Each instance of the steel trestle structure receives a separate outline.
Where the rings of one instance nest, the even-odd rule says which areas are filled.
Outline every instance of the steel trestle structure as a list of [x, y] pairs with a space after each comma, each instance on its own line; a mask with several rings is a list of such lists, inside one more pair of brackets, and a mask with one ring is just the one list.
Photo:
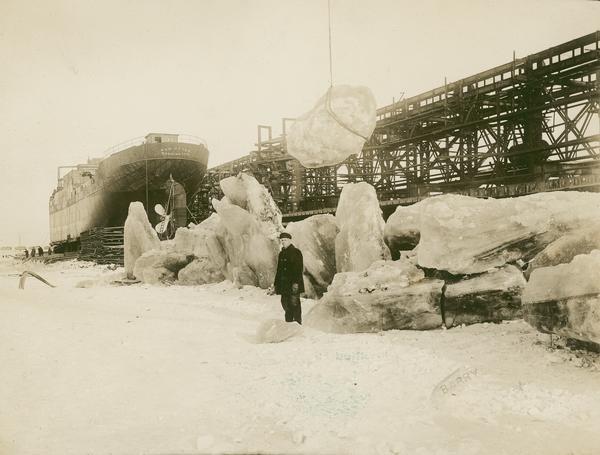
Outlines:
[[287, 118], [283, 120], [282, 136], [273, 138], [271, 127], [259, 126], [256, 150], [241, 158], [209, 169], [191, 209], [204, 219], [211, 211], [210, 198], [221, 196], [218, 180], [242, 171], [250, 173], [268, 187], [287, 220], [299, 219], [312, 214], [334, 212], [342, 186], [347, 183], [364, 181], [374, 186], [384, 211], [440, 193], [458, 193], [481, 197], [505, 197], [563, 189], [600, 190], [600, 31], [525, 57], [378, 109], [375, 131], [360, 153], [335, 166], [312, 169], [305, 168], [286, 152], [285, 134]]

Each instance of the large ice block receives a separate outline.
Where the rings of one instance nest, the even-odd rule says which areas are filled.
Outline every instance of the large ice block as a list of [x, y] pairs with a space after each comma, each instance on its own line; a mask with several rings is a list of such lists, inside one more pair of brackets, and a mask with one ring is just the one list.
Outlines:
[[158, 236], [148, 219], [146, 212], [142, 203], [136, 201], [129, 204], [128, 215], [124, 227], [124, 264], [127, 278], [134, 279], [134, 266], [138, 258], [144, 253], [153, 249], [158, 249], [160, 244]]
[[277, 264], [278, 246], [278, 241], [272, 234], [273, 227], [265, 222], [261, 222], [252, 214], [240, 207], [231, 203], [225, 199], [221, 201], [213, 199], [212, 203], [220, 218], [219, 234], [228, 259], [228, 277], [238, 285], [254, 285], [265, 289], [273, 284]]
[[456, 325], [486, 322], [498, 322], [522, 317], [521, 297], [526, 281], [520, 269], [512, 265], [507, 265], [497, 269], [493, 269], [485, 273], [464, 279], [455, 283], [448, 284], [444, 293], [443, 309], [445, 326], [449, 328]]
[[414, 249], [419, 243], [420, 239], [421, 207], [418, 203], [413, 205], [402, 207], [402, 210], [397, 210], [389, 216], [384, 228], [384, 240], [394, 258], [400, 257], [400, 251], [410, 250]]
[[236, 205], [246, 210], [258, 220], [262, 224], [261, 228], [275, 240], [283, 229], [281, 212], [266, 188], [255, 179], [254, 177], [244, 173], [239, 173], [238, 175], [222, 179], [219, 183], [224, 194], [232, 204]]
[[320, 98], [312, 110], [299, 117], [292, 125], [286, 137], [288, 153], [297, 159], [303, 166], [311, 168], [334, 165], [343, 161], [351, 155], [360, 153], [364, 144], [371, 135], [376, 125], [376, 101], [370, 89], [366, 87], [341, 85], [331, 87], [325, 95]]
[[176, 252], [171, 249], [160, 248], [148, 251], [138, 258], [134, 267], [133, 273], [136, 278], [147, 284], [171, 284], [176, 281], [178, 272], [189, 264], [194, 256]]
[[339, 230], [335, 243], [336, 268], [338, 272], [359, 271], [367, 269], [373, 262], [383, 259], [391, 259], [390, 252], [383, 238], [384, 222], [374, 187], [365, 182], [346, 184], [342, 189], [335, 217]]
[[305, 294], [310, 298], [319, 298], [326, 290], [336, 272], [335, 257], [335, 240], [338, 230], [334, 215], [315, 215], [298, 222], [289, 223], [286, 227], [286, 231], [292, 235], [292, 243], [303, 253]]
[[176, 233], [175, 238], [175, 251], [186, 254], [191, 254], [194, 258], [192, 262], [178, 272], [178, 280], [179, 284], [188, 285], [197, 285], [218, 282], [225, 280], [225, 274], [227, 259], [226, 253], [218, 236], [218, 226], [220, 222], [220, 218], [217, 214], [213, 214], [207, 219], [190, 229], [186, 228], [179, 228]]
[[570, 263], [535, 269], [532, 273], [523, 293], [522, 300], [524, 312], [524, 319], [530, 324], [543, 332], [552, 333], [583, 341], [600, 344], [600, 250], [594, 250], [589, 254], [576, 256]]
[[521, 259], [528, 261], [551, 242], [570, 231], [600, 222], [600, 194], [579, 192], [560, 192], [556, 191], [515, 198], [497, 199], [480, 199], [457, 195], [446, 195], [429, 198], [408, 207], [398, 207], [394, 215], [389, 218], [386, 233], [394, 233], [396, 237], [412, 236], [417, 229], [420, 236], [418, 247], [418, 264], [423, 267], [447, 271], [454, 274], [466, 274], [479, 273]]
[[570, 263], [555, 266], [539, 268], [533, 271], [523, 293], [523, 304], [542, 301], [554, 301], [582, 295], [600, 293], [600, 250], [594, 250], [589, 254], [576, 256]]
[[425, 278], [424, 273], [408, 260], [402, 259], [397, 261], [376, 261], [365, 271], [338, 273], [335, 277], [326, 294], [305, 317], [306, 324], [324, 331], [340, 333], [361, 332], [369, 332], [394, 329], [429, 329], [440, 327], [442, 323], [440, 308], [440, 300], [444, 284], [442, 280]]
[[582, 254], [587, 254], [596, 249], [600, 249], [600, 226], [596, 225], [587, 228], [575, 230], [559, 238], [550, 244], [542, 251], [535, 256], [529, 263], [526, 273], [528, 277], [535, 269], [563, 264], [571, 262], [575, 256]]

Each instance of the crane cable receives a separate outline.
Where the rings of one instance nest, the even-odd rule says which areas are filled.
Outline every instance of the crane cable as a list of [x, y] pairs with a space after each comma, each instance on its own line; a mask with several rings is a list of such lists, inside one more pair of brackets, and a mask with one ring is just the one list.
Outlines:
[[328, 20], [329, 42], [329, 58], [330, 80], [330, 88], [333, 87], [333, 83], [332, 62], [332, 47], [331, 26], [331, 9], [330, 0], [328, 0]]
[[359, 132], [355, 130], [342, 121], [335, 113], [331, 105], [331, 93], [333, 89], [332, 50], [331, 16], [331, 0], [328, 0], [328, 21], [329, 43], [329, 58], [330, 80], [330, 84], [329, 88], [327, 92], [327, 97], [325, 105], [326, 109], [328, 113], [338, 125], [345, 129], [351, 133], [367, 141], [369, 138], [363, 135]]

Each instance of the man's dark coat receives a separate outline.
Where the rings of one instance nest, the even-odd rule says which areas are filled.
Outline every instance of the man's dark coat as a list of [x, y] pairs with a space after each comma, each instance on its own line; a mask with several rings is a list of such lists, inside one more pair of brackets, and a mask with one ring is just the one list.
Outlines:
[[299, 293], [304, 292], [303, 275], [303, 259], [301, 251], [292, 244], [286, 248], [282, 248], [279, 254], [277, 268], [274, 285], [276, 294], [292, 294], [292, 284], [297, 283], [299, 287]]

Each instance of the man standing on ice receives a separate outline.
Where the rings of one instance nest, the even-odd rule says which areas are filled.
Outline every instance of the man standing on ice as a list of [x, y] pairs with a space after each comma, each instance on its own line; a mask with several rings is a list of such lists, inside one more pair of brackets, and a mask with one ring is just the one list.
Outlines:
[[279, 237], [282, 245], [278, 258], [277, 270], [274, 283], [275, 293], [281, 296], [281, 303], [285, 313], [285, 322], [291, 322], [295, 321], [302, 324], [300, 293], [304, 292], [303, 277], [303, 259], [301, 251], [294, 246], [291, 240], [292, 236], [286, 232], [282, 232]]

